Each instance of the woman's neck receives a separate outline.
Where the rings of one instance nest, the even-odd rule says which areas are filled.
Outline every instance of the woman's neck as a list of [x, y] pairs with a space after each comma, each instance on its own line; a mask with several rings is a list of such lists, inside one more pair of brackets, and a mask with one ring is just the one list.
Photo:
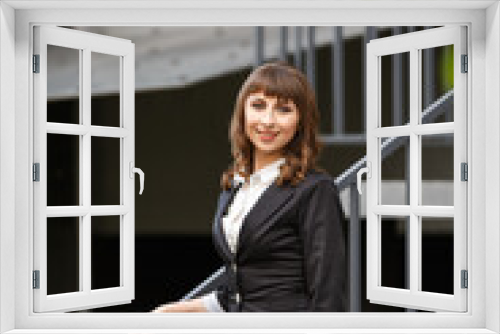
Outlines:
[[282, 158], [282, 155], [278, 154], [255, 154], [254, 157], [254, 167], [253, 171], [254, 173], [263, 168]]

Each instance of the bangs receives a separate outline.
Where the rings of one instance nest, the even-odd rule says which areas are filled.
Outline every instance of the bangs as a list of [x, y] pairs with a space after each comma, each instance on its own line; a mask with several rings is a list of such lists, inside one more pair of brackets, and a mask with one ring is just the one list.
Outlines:
[[297, 78], [283, 69], [269, 68], [256, 72], [253, 76], [248, 79], [247, 88], [244, 95], [247, 96], [261, 91], [266, 97], [276, 97], [279, 104], [285, 104], [290, 101], [298, 105], [302, 104], [301, 98], [303, 94], [303, 89], [301, 82], [297, 80]]

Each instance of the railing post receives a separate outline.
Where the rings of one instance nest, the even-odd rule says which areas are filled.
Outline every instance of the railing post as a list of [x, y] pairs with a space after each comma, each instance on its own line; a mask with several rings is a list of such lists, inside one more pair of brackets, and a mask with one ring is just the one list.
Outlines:
[[[442, 58], [445, 61], [441, 64], [444, 66], [442, 70], [443, 80], [445, 83], [447, 78], [449, 78], [450, 74], [451, 74], [445, 62], [449, 60], [451, 51], [449, 47], [445, 46], [446, 47], [443, 47], [444, 52], [443, 53]], [[449, 108], [445, 113], [445, 122], [452, 122], [453, 120], [453, 116], [452, 111], [453, 113], [453, 108]], [[450, 87], [446, 85], [445, 84], [446, 90], [450, 89]], [[453, 89], [454, 87], [454, 83], [452, 87]], [[453, 59], [453, 57], [450, 58]]]
[[316, 91], [315, 60], [315, 27], [307, 27], [307, 46], [306, 69], [306, 74], [314, 92]]
[[[435, 99], [435, 80], [434, 78], [435, 68], [434, 64], [435, 60], [435, 49], [433, 48], [422, 50], [425, 60], [422, 65], [424, 73], [422, 95], [423, 93], [423, 109], [426, 109]], [[432, 25], [424, 28], [427, 29], [433, 29]], [[421, 115], [421, 112], [418, 113]]]
[[[403, 105], [402, 101], [403, 97], [402, 80], [402, 54], [398, 53], [393, 55], [392, 70], [392, 89], [393, 103], [392, 114], [393, 126], [398, 126], [403, 124], [402, 117], [403, 111], [402, 109]], [[402, 27], [397, 26], [393, 28], [393, 35], [398, 35], [402, 33]]]
[[336, 135], [343, 135], [345, 126], [344, 121], [344, 58], [343, 27], [339, 26], [333, 29], [335, 43], [332, 43], [332, 74], [331, 72], [333, 91], [332, 112], [332, 132]]
[[359, 195], [357, 189], [356, 183], [352, 182], [350, 185], [350, 212], [349, 235], [349, 312], [361, 312], [361, 236], [359, 210]]
[[378, 38], [377, 27], [368, 26], [365, 33], [364, 38], [364, 42], [362, 62], [363, 70], [363, 79], [362, 83], [363, 87], [363, 109], [361, 117], [361, 132], [366, 134], [366, 108], [367, 110], [366, 101], [366, 47], [370, 40]]
[[295, 65], [296, 68], [302, 71], [302, 27], [298, 26], [296, 27], [295, 28], [295, 57], [294, 61]]
[[287, 62], [288, 42], [288, 27], [280, 27], [280, 60]]
[[256, 58], [255, 60], [256, 66], [260, 66], [264, 61], [264, 27], [260, 26], [257, 26], [255, 30], [256, 50]]

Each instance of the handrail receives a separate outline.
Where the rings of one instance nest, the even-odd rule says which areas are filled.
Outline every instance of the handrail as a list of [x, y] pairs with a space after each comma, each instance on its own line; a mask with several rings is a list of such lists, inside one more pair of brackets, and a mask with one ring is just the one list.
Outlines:
[[[427, 107], [422, 115], [422, 124], [430, 123], [445, 112], [452, 106], [453, 101], [451, 98], [453, 95], [453, 88]], [[220, 285], [225, 283], [225, 276], [221, 274], [225, 271], [225, 267], [221, 267], [213, 274], [206, 279], [194, 289], [181, 299], [186, 300], [198, 297], [214, 290]], [[355, 183], [358, 170], [366, 166], [366, 155], [352, 165], [336, 178], [334, 182], [339, 192], [344, 189], [352, 183]], [[383, 160], [392, 154], [397, 149], [403, 145], [409, 140], [405, 137], [391, 137], [382, 143], [381, 150]]]
[[226, 268], [222, 267], [219, 269], [206, 279], [194, 289], [181, 299], [184, 300], [188, 300], [199, 296], [203, 294], [211, 291], [215, 289], [219, 285], [225, 283], [224, 277], [226, 277], [222, 275]]
[[[445, 112], [452, 104], [452, 99], [449, 97], [453, 96], [453, 89], [451, 89], [424, 110], [422, 117], [423, 124], [432, 122], [439, 116]], [[353, 164], [334, 180], [339, 192], [346, 188], [350, 184], [356, 181], [357, 171], [366, 166], [366, 155]], [[391, 137], [383, 142], [381, 147], [382, 155], [382, 160], [391, 155], [393, 151], [402, 146], [407, 140], [405, 137]]]

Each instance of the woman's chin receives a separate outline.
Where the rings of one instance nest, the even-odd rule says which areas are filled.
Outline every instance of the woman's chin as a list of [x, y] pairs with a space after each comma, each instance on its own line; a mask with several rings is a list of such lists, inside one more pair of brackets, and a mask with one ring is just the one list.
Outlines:
[[269, 155], [279, 155], [281, 151], [279, 148], [273, 147], [268, 147], [256, 146], [257, 150], [260, 154]]

